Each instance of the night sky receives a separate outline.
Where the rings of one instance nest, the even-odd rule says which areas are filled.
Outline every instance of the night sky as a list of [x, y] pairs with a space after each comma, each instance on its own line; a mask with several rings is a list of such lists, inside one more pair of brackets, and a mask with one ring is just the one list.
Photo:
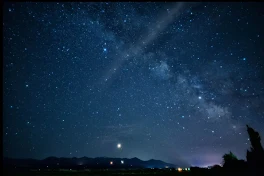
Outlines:
[[[43, 159], [50, 156], [63, 157], [137, 157], [142, 160], [157, 159], [176, 164], [185, 164], [203, 166], [221, 163], [223, 154], [231, 150], [239, 159], [246, 159], [246, 149], [251, 148], [245, 124], [249, 124], [264, 138], [264, 20], [263, 3], [146, 3], [104, 3], [51, 3], [5, 3], [3, 11], [3, 153], [6, 157]], [[117, 148], [118, 142], [122, 145], [121, 149]]]

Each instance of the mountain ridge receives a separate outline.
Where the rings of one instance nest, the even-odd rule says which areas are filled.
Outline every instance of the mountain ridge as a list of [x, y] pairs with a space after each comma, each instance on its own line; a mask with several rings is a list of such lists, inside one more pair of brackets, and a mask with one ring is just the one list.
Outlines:
[[52, 156], [42, 159], [37, 159], [27, 158], [23, 159], [6, 157], [3, 158], [3, 163], [5, 167], [11, 167], [34, 168], [70, 168], [80, 168], [78, 169], [85, 168], [176, 168], [176, 165], [174, 164], [163, 162], [165, 161], [151, 159], [149, 160], [144, 161], [136, 157], [130, 158], [124, 158], [102, 157], [95, 157], [93, 158], [84, 156], [79, 158], [75, 157], [68, 158], [66, 157], [59, 157]]

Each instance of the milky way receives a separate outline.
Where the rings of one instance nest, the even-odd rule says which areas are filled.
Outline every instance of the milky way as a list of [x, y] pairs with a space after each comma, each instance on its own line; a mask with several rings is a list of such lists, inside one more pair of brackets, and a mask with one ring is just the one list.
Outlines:
[[[5, 3], [3, 21], [4, 53], [3, 68], [3, 147], [4, 156], [19, 158], [36, 158], [41, 159], [49, 156], [66, 157], [96, 157], [100, 156], [113, 157], [137, 157], [143, 160], [154, 158], [177, 164], [205, 166], [220, 163], [224, 153], [231, 151], [241, 159], [245, 159], [246, 151], [250, 146], [245, 124], [248, 124], [264, 135], [264, 75], [263, 71], [264, 49], [264, 22], [263, 3], [147, 3], [75, 3]], [[122, 148], [116, 148], [118, 143], [122, 144]]]

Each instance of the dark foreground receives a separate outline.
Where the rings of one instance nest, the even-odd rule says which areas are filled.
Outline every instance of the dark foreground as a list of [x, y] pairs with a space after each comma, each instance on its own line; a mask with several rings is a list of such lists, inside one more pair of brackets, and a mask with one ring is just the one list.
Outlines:
[[61, 170], [53, 171], [49, 170], [45, 170], [17, 171], [13, 171], [15, 170], [9, 171], [5, 170], [3, 175], [5, 176], [9, 175], [16, 176], [118, 176], [123, 175], [144, 176], [148, 175], [149, 176], [153, 175], [158, 176], [178, 176], [176, 175], [183, 176], [216, 176], [227, 175], [240, 176], [263, 175], [260, 173], [248, 172], [236, 171], [216, 170], [204, 169], [192, 171], [182, 171], [180, 172], [174, 169], [141, 169], [137, 170], [84, 170], [80, 171], [76, 170]]

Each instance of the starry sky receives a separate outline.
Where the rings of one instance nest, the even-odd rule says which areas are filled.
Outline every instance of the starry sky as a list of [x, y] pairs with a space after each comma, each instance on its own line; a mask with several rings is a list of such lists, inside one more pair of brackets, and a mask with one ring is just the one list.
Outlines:
[[[50, 156], [65, 157], [137, 157], [143, 160], [157, 159], [176, 164], [204, 166], [221, 163], [223, 154], [231, 150], [239, 159], [245, 159], [246, 151], [250, 146], [245, 124], [249, 124], [264, 137], [264, 75], [263, 71], [264, 61], [264, 20], [263, 3], [211, 3], [171, 2], [167, 3], [141, 2], [135, 3], [79, 2], [57, 3], [47, 2], [45, 3], [5, 3], [3, 11], [3, 153], [6, 157], [43, 159]], [[123, 147], [117, 148], [119, 142]]]

